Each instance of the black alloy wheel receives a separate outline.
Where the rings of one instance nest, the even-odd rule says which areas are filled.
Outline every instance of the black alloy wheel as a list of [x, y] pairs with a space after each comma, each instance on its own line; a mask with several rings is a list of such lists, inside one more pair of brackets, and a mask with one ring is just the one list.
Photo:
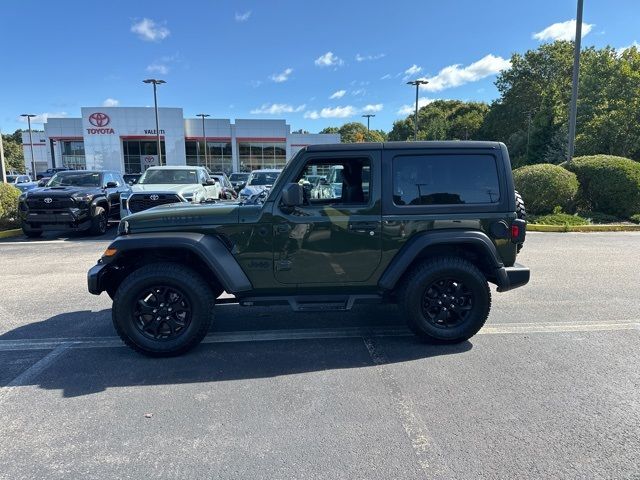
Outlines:
[[459, 279], [449, 277], [437, 280], [431, 283], [424, 291], [422, 302], [422, 312], [426, 320], [437, 328], [450, 328], [455, 327], [466, 321], [468, 316], [474, 305], [473, 296], [473, 292]]
[[134, 325], [140, 333], [151, 340], [160, 341], [172, 340], [183, 334], [190, 325], [192, 318], [192, 307], [187, 296], [179, 288], [160, 285], [145, 289], [137, 297], [134, 308]]

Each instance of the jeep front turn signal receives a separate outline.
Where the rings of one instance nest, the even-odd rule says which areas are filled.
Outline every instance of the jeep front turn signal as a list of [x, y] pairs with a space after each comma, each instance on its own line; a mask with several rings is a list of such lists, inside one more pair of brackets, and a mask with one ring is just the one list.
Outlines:
[[114, 256], [117, 252], [117, 250], [112, 248], [108, 248], [104, 251], [103, 256], [108, 257]]

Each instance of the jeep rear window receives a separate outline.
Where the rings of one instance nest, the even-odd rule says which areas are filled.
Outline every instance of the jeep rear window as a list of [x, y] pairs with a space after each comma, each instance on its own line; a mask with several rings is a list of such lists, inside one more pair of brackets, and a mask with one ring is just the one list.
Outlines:
[[490, 155], [467, 154], [465, 155], [418, 155], [398, 156], [393, 159], [393, 200], [395, 204], [400, 206], [419, 205], [444, 205], [498, 203], [500, 199], [499, 183], [496, 162], [494, 157]]

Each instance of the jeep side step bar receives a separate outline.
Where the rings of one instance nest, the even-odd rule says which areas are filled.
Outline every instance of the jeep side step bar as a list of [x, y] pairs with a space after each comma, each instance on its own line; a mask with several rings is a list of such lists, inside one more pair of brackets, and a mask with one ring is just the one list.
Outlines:
[[259, 306], [282, 305], [289, 305], [295, 312], [332, 311], [344, 311], [351, 310], [355, 303], [366, 303], [371, 304], [382, 303], [383, 299], [382, 295], [372, 294], [358, 294], [356, 295], [315, 295], [281, 296], [247, 297], [238, 299], [239, 304], [243, 306]]

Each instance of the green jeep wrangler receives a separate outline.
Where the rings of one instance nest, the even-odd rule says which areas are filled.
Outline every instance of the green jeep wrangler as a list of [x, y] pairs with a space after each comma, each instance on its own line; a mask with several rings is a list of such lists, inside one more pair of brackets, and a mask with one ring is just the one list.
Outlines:
[[[529, 269], [516, 263], [516, 256], [524, 241], [526, 226], [524, 207], [514, 188], [509, 157], [505, 144], [493, 142], [400, 142], [306, 146], [290, 161], [268, 193], [235, 203], [165, 205], [128, 216], [120, 222], [118, 235], [88, 274], [88, 289], [93, 294], [108, 293], [113, 300], [112, 316], [115, 329], [126, 344], [141, 353], [154, 356], [176, 355], [195, 347], [207, 333], [217, 303], [231, 300], [245, 306], [287, 304], [295, 311], [350, 310], [355, 303], [398, 303], [412, 331], [427, 341], [443, 343], [462, 342], [477, 333], [488, 317], [491, 300], [488, 282], [496, 284], [499, 293], [528, 283]], [[341, 169], [342, 185], [334, 194], [312, 199], [306, 176], [323, 175]], [[235, 295], [235, 299], [217, 299], [223, 291]]]

